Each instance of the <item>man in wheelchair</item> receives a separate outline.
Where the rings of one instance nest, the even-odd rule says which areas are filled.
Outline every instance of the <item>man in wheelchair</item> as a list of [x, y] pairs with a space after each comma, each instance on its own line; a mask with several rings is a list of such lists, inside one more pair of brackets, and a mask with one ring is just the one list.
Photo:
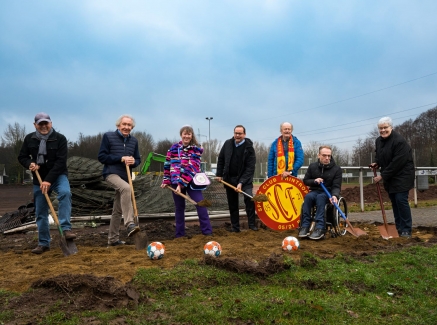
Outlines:
[[[318, 161], [310, 164], [303, 180], [304, 184], [308, 186], [311, 191], [305, 196], [304, 200], [301, 218], [301, 226], [298, 235], [299, 238], [309, 237], [310, 239], [317, 240], [324, 237], [326, 231], [325, 206], [328, 202], [337, 203], [340, 195], [342, 180], [342, 171], [340, 167], [336, 165], [334, 160], [331, 155], [332, 151], [330, 146], [319, 146]], [[316, 207], [315, 216], [315, 230], [310, 233], [312, 218], [312, 210], [314, 206]], [[328, 197], [319, 184], [323, 182], [333, 198], [328, 200]]]

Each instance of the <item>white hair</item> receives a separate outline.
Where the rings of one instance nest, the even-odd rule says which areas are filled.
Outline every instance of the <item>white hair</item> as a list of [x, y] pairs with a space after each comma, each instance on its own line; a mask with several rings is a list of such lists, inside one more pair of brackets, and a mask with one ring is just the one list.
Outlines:
[[291, 131], [293, 131], [293, 127], [292, 123], [288, 122], [284, 122], [280, 124], [280, 132], [282, 132], [282, 128], [284, 124], [290, 124], [291, 127]]
[[124, 114], [122, 115], [117, 119], [115, 124], [117, 128], [118, 128], [121, 123], [122, 119], [124, 118], [128, 118], [132, 120], [132, 128], [136, 127], [135, 126], [135, 120], [132, 116], [127, 114]]
[[384, 117], [379, 120], [377, 125], [379, 126], [380, 125], [387, 124], [391, 127], [393, 127], [392, 119], [389, 117]]

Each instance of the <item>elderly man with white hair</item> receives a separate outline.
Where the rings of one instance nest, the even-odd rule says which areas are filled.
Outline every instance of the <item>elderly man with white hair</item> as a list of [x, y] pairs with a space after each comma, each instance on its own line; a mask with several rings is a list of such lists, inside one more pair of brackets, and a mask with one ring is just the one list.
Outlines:
[[268, 178], [276, 175], [280, 175], [284, 178], [291, 176], [297, 176], [298, 169], [303, 165], [304, 159], [304, 154], [301, 143], [296, 137], [292, 135], [293, 126], [290, 122], [285, 122], [280, 124], [280, 131], [281, 135], [278, 139], [274, 140], [271, 146], [268, 159]]
[[411, 211], [408, 200], [409, 190], [413, 188], [414, 184], [415, 172], [411, 146], [406, 142], [405, 138], [393, 130], [393, 125], [390, 117], [382, 117], [377, 124], [380, 135], [375, 141], [376, 151], [375, 161], [368, 167], [375, 168], [380, 168], [380, 175], [373, 178], [376, 183], [382, 180], [384, 187], [388, 194], [392, 204], [393, 211], [396, 227], [400, 237], [410, 238], [412, 229], [412, 220]]

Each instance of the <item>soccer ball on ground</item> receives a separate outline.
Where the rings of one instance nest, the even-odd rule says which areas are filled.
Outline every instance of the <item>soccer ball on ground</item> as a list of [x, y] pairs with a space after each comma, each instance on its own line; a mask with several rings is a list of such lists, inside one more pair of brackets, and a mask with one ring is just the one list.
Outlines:
[[289, 236], [285, 238], [284, 239], [282, 242], [282, 249], [285, 251], [293, 251], [298, 250], [300, 244], [298, 239], [292, 236]]
[[160, 242], [153, 242], [148, 246], [147, 251], [147, 255], [148, 255], [150, 259], [155, 260], [163, 258], [165, 251], [165, 246]]
[[209, 241], [211, 242], [207, 242], [204, 246], [204, 252], [206, 255], [210, 255], [214, 257], [218, 257], [221, 253], [222, 249], [220, 244], [218, 242], [214, 241]]

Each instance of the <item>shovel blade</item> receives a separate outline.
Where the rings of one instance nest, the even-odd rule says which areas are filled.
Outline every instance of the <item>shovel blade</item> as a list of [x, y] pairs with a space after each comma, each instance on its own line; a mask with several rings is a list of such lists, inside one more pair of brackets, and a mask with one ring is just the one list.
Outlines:
[[134, 241], [136, 250], [142, 250], [147, 248], [148, 244], [148, 240], [147, 235], [140, 232], [136, 232], [138, 233], [134, 234]]
[[382, 237], [385, 239], [394, 238], [398, 238], [399, 236], [395, 225], [391, 225], [386, 224], [378, 226], [377, 226], [381, 236]]
[[[73, 241], [73, 243], [74, 247], [72, 247], [71, 243], [69, 246], [68, 242], [64, 236], [62, 236], [61, 235], [59, 244], [61, 249], [63, 253], [66, 257], [77, 253], [77, 248]], [[73, 248], [75, 247], [75, 249]]]
[[348, 227], [346, 227], [346, 230], [351, 234], [356, 237], [358, 237], [363, 236], [368, 234], [364, 231], [358, 228], [354, 228], [351, 224], [349, 220], [346, 219], [346, 220]]

